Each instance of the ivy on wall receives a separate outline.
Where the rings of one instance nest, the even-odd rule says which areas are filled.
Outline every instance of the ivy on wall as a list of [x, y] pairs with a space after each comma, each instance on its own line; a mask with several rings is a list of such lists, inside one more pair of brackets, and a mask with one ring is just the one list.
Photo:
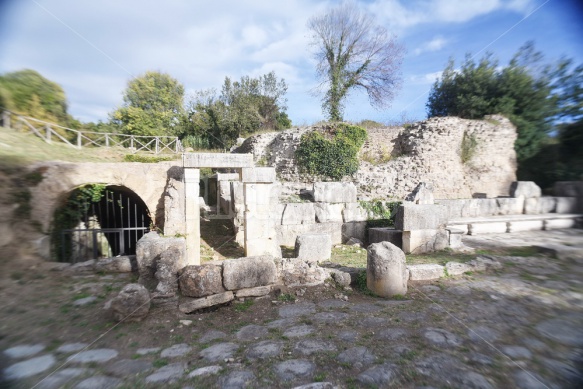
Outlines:
[[326, 128], [323, 132], [317, 131], [309, 132], [303, 135], [295, 155], [300, 170], [309, 174], [326, 177], [339, 181], [342, 177], [356, 173], [359, 166], [358, 153], [367, 138], [367, 134], [366, 130], [360, 127], [344, 123], [340, 123]]

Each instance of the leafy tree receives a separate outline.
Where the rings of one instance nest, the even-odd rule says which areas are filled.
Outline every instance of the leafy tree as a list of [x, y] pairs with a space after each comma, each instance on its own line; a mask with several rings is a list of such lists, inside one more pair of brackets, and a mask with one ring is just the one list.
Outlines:
[[233, 145], [238, 137], [251, 134], [261, 129], [278, 130], [292, 126], [285, 112], [286, 106], [285, 94], [287, 90], [287, 85], [283, 79], [278, 80], [274, 72], [255, 78], [245, 76], [239, 81], [232, 82], [229, 76], [225, 78], [220, 95], [214, 89], [197, 92], [188, 104], [182, 126], [182, 135], [185, 145], [197, 148], [228, 148]]
[[51, 122], [55, 122], [62, 125], [68, 125], [71, 118], [67, 113], [67, 103], [64, 90], [58, 84], [47, 79], [34, 70], [25, 69], [19, 71], [3, 74], [0, 78], [0, 102], [3, 107], [24, 115]]
[[368, 95], [371, 105], [375, 107], [385, 107], [393, 99], [401, 81], [399, 72], [404, 52], [403, 48], [383, 27], [376, 25], [372, 16], [361, 11], [352, 4], [345, 3], [321, 15], [311, 18], [307, 23], [312, 35], [312, 45], [315, 49], [315, 57], [317, 61], [317, 73], [326, 89], [322, 106], [331, 121], [342, 121], [343, 103], [352, 89], [364, 89]]
[[150, 71], [129, 81], [124, 94], [122, 107], [118, 108], [112, 115], [112, 121], [119, 126], [121, 132], [126, 134], [154, 136], [167, 135], [174, 135], [179, 132], [180, 119], [183, 112], [183, 103], [184, 89], [183, 85], [166, 73]]
[[491, 55], [487, 55], [477, 64], [468, 56], [459, 70], [455, 69], [454, 61], [450, 60], [440, 79], [436, 81], [431, 90], [427, 104], [428, 116], [457, 116], [471, 119], [482, 118], [484, 115], [498, 113], [505, 115], [516, 125], [518, 132], [515, 148], [519, 160], [524, 160], [536, 154], [552, 127], [552, 120], [557, 113], [556, 100], [553, 96], [552, 76], [551, 67], [540, 65], [541, 54], [534, 51], [532, 43], [523, 46], [506, 67], [500, 69], [497, 61], [491, 59]]

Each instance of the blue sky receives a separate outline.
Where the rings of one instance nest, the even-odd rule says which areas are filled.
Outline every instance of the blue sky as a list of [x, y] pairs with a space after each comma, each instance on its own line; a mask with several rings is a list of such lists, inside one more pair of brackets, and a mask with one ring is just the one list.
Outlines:
[[[74, 1], [58, 0], [0, 0], [0, 73], [29, 68], [60, 84], [66, 92], [70, 114], [83, 121], [107, 120], [108, 114], [122, 103], [122, 94], [128, 80], [151, 69], [168, 73], [183, 83], [188, 94], [200, 89], [220, 88], [225, 76], [237, 79], [244, 75], [258, 76], [273, 70], [288, 83], [288, 113], [295, 125], [310, 124], [323, 118], [319, 98], [310, 94], [318, 84], [315, 78], [315, 63], [311, 54], [306, 23], [309, 18], [335, 5], [338, 1], [296, 0], [277, 1], [257, 0], [171, 1], [127, 0]], [[368, 0], [355, 2], [358, 6], [374, 15], [378, 22], [394, 34], [407, 51], [402, 66], [403, 85], [389, 109], [375, 110], [369, 106], [366, 95], [353, 92], [346, 104], [345, 119], [355, 121], [369, 119], [385, 122], [397, 122], [403, 119], [422, 119], [426, 117], [425, 105], [430, 88], [451, 56], [461, 63], [467, 53], [483, 55], [485, 50], [492, 52], [504, 65], [526, 41], [532, 40], [549, 62], [567, 56], [583, 64], [583, 8], [574, 0]]]

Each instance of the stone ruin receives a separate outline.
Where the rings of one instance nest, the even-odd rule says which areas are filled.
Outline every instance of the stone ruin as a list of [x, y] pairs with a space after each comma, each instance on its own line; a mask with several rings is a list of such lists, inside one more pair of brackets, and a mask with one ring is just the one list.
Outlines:
[[[514, 181], [515, 155], [509, 149], [514, 131], [504, 118], [495, 117], [488, 121], [466, 121], [455, 118], [432, 119], [401, 131], [393, 138], [396, 150], [404, 155], [383, 165], [368, 166], [364, 162], [356, 182], [280, 182], [279, 179], [298, 178], [289, 158], [301, 134], [294, 132], [276, 134], [265, 146], [275, 167], [255, 167], [256, 154], [184, 154], [181, 166], [174, 163], [146, 164], [89, 164], [49, 163], [42, 166], [43, 180], [33, 193], [33, 215], [45, 231], [49, 231], [51, 217], [60, 199], [74, 188], [87, 183], [87, 177], [92, 177], [92, 182], [127, 187], [143, 199], [163, 234], [149, 233], [139, 241], [135, 262], [127, 257], [95, 261], [89, 266], [106, 271], [139, 271], [139, 283], [146, 289], [154, 305], [177, 307], [185, 313], [237, 299], [267, 295], [278, 285], [294, 286], [320, 284], [330, 277], [346, 288], [356, 280], [356, 274], [349, 269], [322, 268], [318, 263], [329, 259], [332, 245], [349, 242], [369, 245], [369, 257], [394, 258], [385, 263], [369, 263], [369, 287], [380, 295], [404, 294], [408, 280], [423, 280], [492, 266], [488, 263], [405, 266], [395, 253], [419, 253], [450, 248], [463, 251], [462, 235], [575, 227], [583, 210], [583, 182], [556, 183], [554, 196], [542, 196], [540, 189], [533, 183]], [[235, 240], [244, 247], [246, 257], [200, 264], [200, 218], [204, 200], [217, 208], [217, 213], [232, 220], [236, 232]], [[396, 212], [395, 227], [367, 228], [368, 221], [374, 216], [358, 202], [390, 187], [390, 197], [404, 200]], [[478, 149], [467, 166], [460, 163], [459, 148], [464, 136], [471, 136], [481, 139]], [[402, 281], [399, 288], [385, 286], [383, 279], [388, 263], [393, 263]], [[201, 188], [200, 168], [228, 169], [232, 173], [218, 173]], [[295, 246], [295, 258], [282, 258], [280, 246]], [[127, 296], [144, 296], [136, 287], [125, 292]], [[275, 145], [287, 143], [280, 151]], [[396, 180], [395, 171], [404, 176]], [[373, 181], [378, 185], [373, 189], [369, 184]], [[116, 309], [123, 310], [124, 304], [120, 303]]]

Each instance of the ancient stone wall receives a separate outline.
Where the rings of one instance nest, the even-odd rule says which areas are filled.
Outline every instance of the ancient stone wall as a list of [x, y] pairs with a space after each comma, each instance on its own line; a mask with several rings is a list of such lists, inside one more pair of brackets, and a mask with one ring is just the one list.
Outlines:
[[[516, 155], [513, 147], [516, 136], [516, 130], [509, 120], [501, 116], [490, 116], [482, 120], [467, 120], [454, 117], [434, 118], [399, 129], [392, 127], [384, 131], [377, 129], [370, 132], [367, 142], [361, 151], [360, 167], [354, 177], [346, 177], [343, 181], [352, 181], [357, 185], [359, 199], [402, 199], [413, 190], [419, 182], [433, 183], [435, 197], [444, 199], [469, 198], [477, 194], [493, 197], [507, 195], [511, 182], [516, 181]], [[297, 193], [301, 189], [308, 188], [310, 182], [319, 181], [316, 177], [301, 174], [295, 162], [294, 156], [302, 134], [317, 128], [297, 128], [281, 132], [258, 135], [246, 140], [235, 152], [253, 153], [256, 163], [275, 167], [283, 186], [283, 195]], [[374, 158], [362, 158], [366, 155], [390, 158], [388, 162], [376, 163]], [[466, 152], [461, 151], [464, 143]]]
[[[60, 205], [74, 189], [87, 184], [101, 184], [124, 187], [130, 189], [142, 199], [148, 208], [152, 219], [159, 226], [164, 226], [164, 210], [165, 202], [170, 205], [178, 206], [179, 198], [182, 187], [182, 167], [172, 162], [165, 162], [153, 164], [135, 163], [81, 163], [43, 162], [33, 166], [32, 169], [42, 173], [42, 181], [31, 191], [32, 195], [31, 204], [32, 208], [31, 213], [33, 219], [40, 223], [44, 232], [49, 232], [55, 209]], [[177, 218], [183, 219], [183, 214], [178, 214]], [[172, 188], [167, 188], [170, 181]], [[167, 189], [171, 189], [169, 194]]]

